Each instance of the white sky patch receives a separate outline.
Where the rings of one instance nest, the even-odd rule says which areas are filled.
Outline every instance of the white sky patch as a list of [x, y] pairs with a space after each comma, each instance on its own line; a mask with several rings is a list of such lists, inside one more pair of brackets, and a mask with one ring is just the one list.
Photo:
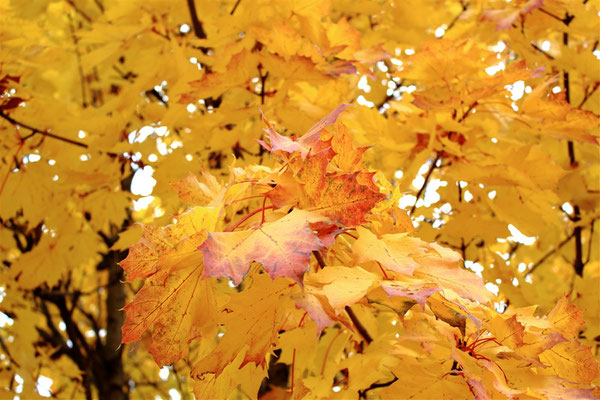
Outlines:
[[555, 94], [560, 93], [562, 90], [560, 86], [555, 86], [554, 88], [553, 86], [552, 92]]
[[152, 176], [154, 171], [152, 167], [146, 165], [143, 169], [139, 169], [136, 171], [131, 184], [131, 192], [136, 195], [149, 196], [152, 192], [153, 188], [156, 184], [156, 180]]
[[[416, 197], [417, 196], [411, 195], [404, 195], [406, 196], [402, 196], [399, 200], [398, 206], [403, 209], [410, 207], [414, 204]], [[422, 204], [422, 199], [419, 199], [419, 201], [418, 205]]]
[[496, 295], [498, 295], [499, 289], [499, 288], [496, 284], [489, 282], [485, 284], [486, 289], [495, 294]]
[[86, 137], [87, 135], [85, 131], [81, 130], [78, 133], [78, 137], [82, 139]]
[[485, 71], [488, 75], [492, 76], [499, 72], [500, 71], [505, 69], [505, 64], [504, 62], [500, 62], [499, 64], [486, 68]]
[[13, 325], [14, 321], [14, 320], [9, 317], [5, 314], [1, 312], [0, 313], [0, 328], [4, 328], [4, 327]]
[[405, 49], [404, 52], [405, 54], [411, 56], [409, 55], [413, 55], [415, 54], [415, 50], [411, 48], [407, 48], [409, 49]]
[[357, 99], [357, 103], [364, 106], [372, 108], [375, 105], [374, 102], [368, 101], [363, 95], [359, 95]]
[[562, 209], [569, 214], [571, 214], [575, 211], [574, 210], [572, 206], [569, 202], [566, 202], [561, 205]]
[[181, 395], [176, 389], [172, 388], [168, 391], [171, 400], [179, 400], [181, 399]]
[[378, 69], [383, 72], [387, 72], [389, 70], [386, 64], [382, 61], [378, 61], [376, 65], [377, 65]]
[[404, 175], [402, 170], [396, 170], [394, 174], [394, 177], [397, 179], [401, 179], [403, 176]]
[[23, 390], [23, 385], [24, 381], [22, 377], [21, 376], [17, 374], [18, 375], [15, 375], [14, 379], [17, 384], [15, 391], [17, 393], [21, 393]]
[[525, 82], [521, 80], [515, 82], [511, 85], [506, 85], [505, 88], [509, 91], [511, 92], [511, 100], [516, 101], [522, 98], [524, 94], [525, 90]]
[[166, 381], [168, 379], [170, 372], [169, 368], [166, 366], [165, 366], [161, 368], [158, 374], [160, 378], [162, 381]]
[[504, 51], [506, 49], [506, 45], [503, 41], [499, 41], [496, 45], [492, 46], [489, 47], [490, 50], [496, 52], [496, 53], [500, 53]]
[[31, 154], [27, 156], [29, 162], [38, 162], [41, 158], [41, 156], [37, 154]]
[[428, 207], [440, 201], [441, 197], [437, 191], [441, 187], [447, 186], [447, 182], [436, 179], [431, 179], [428, 184], [425, 190], [424, 197], [424, 204]]
[[444, 24], [436, 29], [434, 33], [436, 38], [440, 38], [443, 37], [446, 31], [447, 27], [448, 26]]
[[132, 143], [136, 142], [140, 143], [146, 140], [147, 137], [154, 133], [154, 128], [150, 126], [144, 126], [137, 130], [138, 131], [133, 131], [129, 134], [128, 139], [130, 143]]
[[463, 199], [467, 202], [471, 201], [473, 199], [473, 195], [467, 190], [463, 193]]
[[190, 32], [191, 30], [190, 26], [187, 24], [182, 24], [179, 28], [180, 33], [185, 34]]
[[370, 93], [371, 89], [370, 85], [368, 83], [367, 76], [365, 75], [363, 75], [359, 80], [357, 87], [362, 90], [366, 93]]
[[551, 42], [547, 40], [543, 42], [540, 47], [543, 51], [548, 52], [551, 48]]
[[480, 277], [482, 277], [482, 272], [484, 268], [481, 264], [467, 260], [465, 260], [464, 263], [465, 267], [473, 271], [474, 273]]
[[516, 227], [509, 223], [508, 228], [512, 236], [508, 237], [509, 240], [527, 245], [531, 245], [536, 241], [536, 237], [529, 237], [521, 233]]
[[53, 381], [53, 380], [49, 378], [42, 375], [40, 375], [37, 380], [36, 387], [38, 394], [43, 397], [51, 397], [52, 395], [51, 388]]

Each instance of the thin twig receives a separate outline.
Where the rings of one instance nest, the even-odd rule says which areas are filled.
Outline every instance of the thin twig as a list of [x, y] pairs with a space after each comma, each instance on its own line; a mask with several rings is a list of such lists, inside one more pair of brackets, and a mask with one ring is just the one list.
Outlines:
[[85, 148], [89, 147], [87, 144], [71, 139], [60, 136], [31, 126], [18, 121], [14, 119], [0, 110], [0, 118], [2, 118], [14, 125], [17, 125], [32, 131], [32, 135], [28, 135], [21, 140], [26, 140], [34, 134], [38, 134], [68, 143], [77, 146]]
[[345, 309], [349, 316], [355, 327], [359, 333], [367, 343], [368, 344], [370, 344], [373, 340], [372, 338], [364, 326], [353, 311], [350, 306], [345, 306]]
[[206, 39], [207, 37], [206, 32], [204, 31], [202, 23], [199, 21], [194, 2], [194, 0], [187, 0], [187, 3], [190, 14], [192, 25], [194, 29], [194, 32], [197, 38], [202, 39]]
[[453, 28], [460, 18], [466, 11], [469, 5], [470, 4], [461, 2], [462, 8], [461, 12], [449, 23], [444, 33], [444, 34], [448, 32], [449, 30]]
[[79, 8], [77, 6], [74, 2], [73, 0], [67, 0], [67, 3], [81, 16], [89, 23], [92, 23], [92, 21], [91, 17], [84, 12]]
[[593, 94], [598, 88], [600, 86], [600, 82], [595, 82], [594, 86], [593, 87], [590, 91], [586, 91], [584, 97], [578, 106], [578, 108], [581, 108]]
[[412, 215], [415, 210], [417, 206], [418, 201], [425, 190], [433, 171], [436, 167], [436, 165], [442, 154], [438, 152], [436, 157], [432, 164], [432, 165], [425, 177], [425, 178], [424, 182], [422, 186], [419, 190], [417, 194], [415, 202], [410, 211], [409, 214]]
[[72, 19], [69, 14], [69, 26], [71, 34], [74, 44], [74, 48], [78, 66], [78, 71], [80, 79], [81, 90], [82, 100], [82, 105], [84, 108], [87, 107], [86, 93], [84, 76], [81, 59], [81, 55], [79, 50], [78, 43], [79, 41], [75, 34], [75, 32]]
[[235, 12], [241, 1], [242, 0], [237, 0], [232, 9], [230, 12], [230, 15], [233, 15]]
[[553, 58], [555, 57], [549, 54], [543, 50], [538, 46], [534, 43], [532, 41], [531, 45], [533, 48], [542, 54], [547, 58], [551, 60], [555, 59]]
[[574, 237], [574, 233], [573, 233], [567, 237], [562, 241], [554, 248], [548, 252], [533, 265], [525, 275], [525, 278], [529, 276], [531, 274], [541, 265], [551, 256], [559, 250], [568, 242]]
[[312, 252], [315, 257], [316, 260], [321, 269], [325, 268], [326, 266], [326, 265], [319, 251], [315, 250]]
[[381, 383], [374, 383], [372, 384], [367, 388], [363, 390], [359, 390], [358, 392], [359, 396], [359, 399], [366, 399], [367, 397], [367, 392], [371, 390], [378, 389], [376, 388], [388, 387], [390, 386], [397, 381], [398, 381], [399, 378], [395, 376], [394, 379], [391, 380], [387, 382]]

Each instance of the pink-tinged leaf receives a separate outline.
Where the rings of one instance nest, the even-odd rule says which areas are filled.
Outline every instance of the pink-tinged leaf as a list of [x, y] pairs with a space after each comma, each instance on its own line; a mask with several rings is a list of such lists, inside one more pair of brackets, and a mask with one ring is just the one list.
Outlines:
[[328, 326], [332, 326], [338, 318], [335, 312], [323, 295], [310, 293], [303, 293], [301, 298], [296, 300], [296, 307], [305, 310], [313, 321], [317, 324], [317, 329], [319, 334]]
[[301, 137], [296, 142], [288, 137], [283, 136], [277, 133], [273, 127], [261, 111], [262, 118], [266, 125], [265, 132], [269, 135], [270, 141], [269, 145], [261, 141], [262, 146], [273, 152], [278, 150], [292, 153], [298, 150], [304, 160], [313, 148], [318, 142], [321, 136], [323, 130], [334, 123], [338, 117], [351, 104], [342, 104], [333, 111], [318, 122], [312, 127]]
[[410, 298], [418, 303], [424, 311], [425, 309], [425, 304], [428, 298], [433, 294], [441, 290], [441, 288], [427, 284], [411, 284], [399, 281], [386, 281], [388, 282], [383, 282], [381, 286], [388, 296], [398, 296]]
[[309, 227], [310, 214], [296, 209], [284, 217], [274, 222], [266, 223], [257, 228], [238, 232], [225, 232], [209, 233], [207, 240], [198, 248], [204, 256], [205, 276], [224, 277], [232, 279], [236, 284], [240, 283], [247, 272], [252, 262], [259, 262], [272, 278], [281, 277], [288, 277], [300, 283], [304, 273], [308, 268], [312, 251], [324, 248], [322, 243]]
[[268, 144], [263, 141], [259, 140], [258, 142], [265, 148], [271, 152], [280, 151], [284, 151], [290, 153], [292, 153], [300, 150], [301, 154], [307, 152], [311, 149], [306, 149], [299, 143], [286, 136], [283, 136], [276, 132], [273, 126], [268, 120], [261, 109], [259, 108], [263, 122], [268, 126], [264, 130], [269, 136], [270, 142]]
[[474, 399], [477, 400], [486, 400], [490, 399], [485, 387], [481, 381], [481, 380], [476, 379], [472, 378], [470, 378], [466, 380], [470, 386], [470, 387], [474, 392]]
[[[335, 122], [339, 116], [347, 107], [352, 106], [349, 104], [340, 104], [337, 108], [314, 125], [298, 140], [303, 145], [308, 147], [312, 147], [320, 138], [322, 130], [335, 123]], [[307, 154], [302, 154], [303, 158], [305, 158]]]

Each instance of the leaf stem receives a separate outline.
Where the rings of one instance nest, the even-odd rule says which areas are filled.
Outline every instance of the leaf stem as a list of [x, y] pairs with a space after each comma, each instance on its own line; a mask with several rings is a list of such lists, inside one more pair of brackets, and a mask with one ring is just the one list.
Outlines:
[[263, 207], [253, 211], [241, 219], [236, 223], [225, 230], [225, 232], [231, 232], [235, 230], [238, 226], [245, 222], [253, 216], [261, 212], [265, 213], [264, 212], [264, 210], [269, 209], [274, 209], [274, 206], [270, 205], [272, 206]]
[[315, 257], [316, 260], [321, 269], [323, 269], [327, 266], [326, 265], [322, 256], [318, 250], [313, 250], [312, 252]]

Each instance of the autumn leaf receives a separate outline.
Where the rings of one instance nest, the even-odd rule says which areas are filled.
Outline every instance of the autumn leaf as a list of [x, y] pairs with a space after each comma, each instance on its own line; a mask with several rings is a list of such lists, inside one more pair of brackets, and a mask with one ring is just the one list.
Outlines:
[[268, 222], [258, 227], [249, 230], [233, 232], [219, 232], [209, 233], [207, 239], [198, 249], [204, 256], [205, 276], [226, 277], [233, 280], [234, 284], [239, 284], [248, 271], [252, 262], [259, 262], [274, 280], [277, 277], [288, 277], [300, 283], [304, 272], [308, 269], [311, 252], [323, 248], [323, 244], [310, 228], [308, 224], [308, 214], [300, 210], [295, 210], [286, 216], [274, 222]]

